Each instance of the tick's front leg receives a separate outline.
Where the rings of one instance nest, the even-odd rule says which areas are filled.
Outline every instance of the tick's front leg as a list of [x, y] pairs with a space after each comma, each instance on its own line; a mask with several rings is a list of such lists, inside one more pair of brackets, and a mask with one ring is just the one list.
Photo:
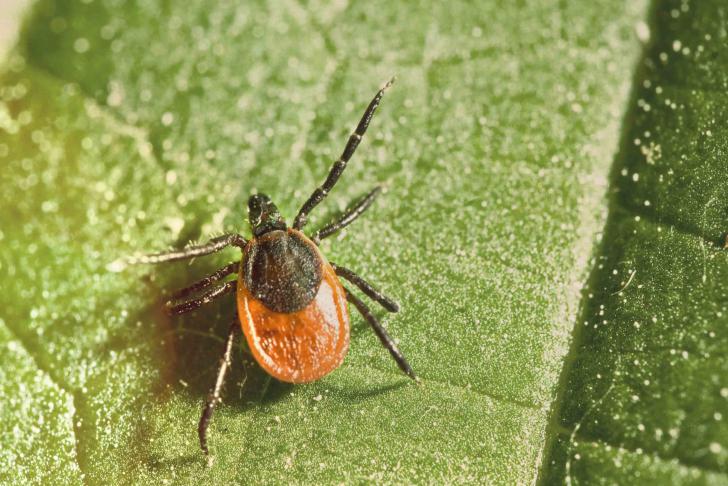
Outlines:
[[246, 246], [247, 240], [242, 236], [238, 234], [227, 234], [212, 239], [207, 243], [200, 245], [191, 246], [178, 250], [173, 250], [145, 255], [127, 257], [118, 259], [107, 266], [110, 271], [122, 271], [127, 265], [144, 264], [154, 264], [189, 259], [195, 257], [208, 255], [220, 251], [229, 246], [235, 246], [242, 249]]

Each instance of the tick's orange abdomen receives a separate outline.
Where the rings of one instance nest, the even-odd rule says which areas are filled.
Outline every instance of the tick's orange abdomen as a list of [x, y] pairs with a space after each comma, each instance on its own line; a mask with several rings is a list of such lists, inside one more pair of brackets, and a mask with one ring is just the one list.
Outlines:
[[237, 302], [240, 322], [251, 351], [261, 367], [278, 380], [293, 383], [304, 383], [316, 380], [328, 374], [341, 364], [349, 348], [349, 316], [345, 292], [331, 266], [323, 260], [322, 279], [317, 294], [307, 306], [297, 312], [283, 313], [270, 310], [246, 288], [242, 276], [238, 281]]

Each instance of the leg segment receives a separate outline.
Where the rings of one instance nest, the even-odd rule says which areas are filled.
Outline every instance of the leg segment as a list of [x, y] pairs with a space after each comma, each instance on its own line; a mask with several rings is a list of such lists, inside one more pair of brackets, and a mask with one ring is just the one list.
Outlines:
[[231, 356], [233, 345], [235, 335], [240, 325], [236, 319], [230, 326], [224, 348], [223, 354], [221, 358], [216, 381], [214, 386], [209, 394], [198, 425], [198, 432], [201, 448], [205, 455], [209, 455], [209, 450], [207, 444], [207, 430], [215, 407], [221, 400], [221, 392], [227, 370], [231, 365]]
[[301, 229], [306, 223], [308, 213], [323, 200], [336, 183], [344, 170], [349, 160], [354, 153], [367, 129], [384, 93], [394, 82], [394, 77], [379, 90], [370, 103], [354, 132], [349, 138], [344, 150], [339, 159], [335, 162], [323, 184], [317, 188], [301, 208], [293, 223], [293, 229]]
[[418, 383], [420, 381], [413, 371], [411, 367], [395, 343], [364, 302], [362, 301], [347, 289], [345, 288], [347, 300], [355, 306], [360, 313], [368, 322], [371, 326], [384, 347], [388, 350], [400, 369], [409, 377]]
[[171, 301], [167, 303], [167, 311], [169, 315], [177, 315], [186, 313], [195, 310], [219, 297], [235, 291], [237, 286], [237, 281], [230, 281], [205, 293], [198, 298], [174, 306]]
[[183, 249], [140, 256], [130, 257], [124, 262], [128, 264], [152, 264], [179, 260], [202, 256], [220, 251], [228, 246], [236, 246], [243, 249], [247, 243], [247, 240], [239, 234], [227, 234], [212, 239], [207, 243], [200, 245], [188, 247]]
[[317, 244], [323, 239], [343, 228], [347, 226], [359, 217], [370, 206], [381, 191], [381, 186], [378, 186], [373, 189], [365, 196], [347, 209], [341, 217], [334, 221], [312, 235], [311, 239]]
[[331, 265], [337, 275], [347, 280], [355, 285], [366, 295], [390, 312], [399, 312], [399, 306], [395, 301], [384, 295], [365, 280], [352, 271], [344, 267], [331, 263]]
[[170, 302], [172, 301], [181, 299], [196, 291], [205, 289], [214, 283], [238, 271], [240, 262], [233, 262], [187, 287], [179, 290], [170, 297]]

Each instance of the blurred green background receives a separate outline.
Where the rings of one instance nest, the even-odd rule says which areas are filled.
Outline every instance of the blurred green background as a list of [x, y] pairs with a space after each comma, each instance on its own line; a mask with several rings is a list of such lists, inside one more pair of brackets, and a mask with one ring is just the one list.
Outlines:
[[[445, 2], [256, 1], [211, 3], [200, 1], [39, 0], [22, 8], [6, 3], [0, 73], [0, 326], [0, 482], [17, 484], [728, 484], [728, 261], [726, 256], [728, 116], [728, 8], [722, 0]], [[121, 256], [181, 246], [232, 230], [247, 234], [245, 201], [256, 190], [271, 195], [289, 221], [334, 161], [374, 92], [393, 74], [397, 75], [356, 155], [331, 196], [312, 214], [312, 231], [378, 183], [387, 189], [362, 219], [321, 246], [327, 257], [362, 274], [401, 302], [403, 311], [381, 318], [425, 384], [418, 388], [402, 376], [363, 320], [353, 313], [351, 351], [342, 367], [319, 382], [293, 387], [269, 379], [238, 346], [223, 400], [210, 427], [213, 467], [207, 467], [197, 444], [196, 422], [214, 377], [225, 331], [236, 310], [231, 298], [184, 317], [171, 319], [161, 310], [166, 294], [238, 257], [234, 251], [181, 263], [111, 272], [107, 265]]]

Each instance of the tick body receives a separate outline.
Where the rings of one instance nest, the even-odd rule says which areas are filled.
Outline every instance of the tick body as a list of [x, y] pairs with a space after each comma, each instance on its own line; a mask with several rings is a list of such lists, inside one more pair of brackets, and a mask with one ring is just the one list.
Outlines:
[[253, 236], [249, 240], [238, 234], [227, 234], [200, 245], [178, 250], [130, 258], [125, 263], [159, 263], [186, 259], [211, 254], [231, 246], [238, 247], [242, 253], [241, 261], [233, 262], [195, 283], [174, 293], [167, 305], [168, 312], [173, 315], [189, 312], [226, 294], [236, 293], [237, 315], [230, 326], [221, 357], [216, 381], [206, 401], [198, 427], [200, 445], [204, 453], [208, 454], [207, 431], [215, 406], [219, 403], [226, 373], [231, 364], [234, 339], [241, 329], [258, 364], [273, 377], [284, 382], [305, 383], [320, 379], [337, 368], [343, 361], [349, 348], [349, 312], [346, 303], [351, 303], [365, 319], [403, 372], [412, 379], [417, 379], [409, 364], [387, 332], [366, 304], [341, 283], [342, 278], [354, 285], [364, 294], [390, 312], [398, 312], [399, 306], [351, 270], [327, 261], [318, 248], [320, 241], [350, 224], [368, 208], [381, 190], [378, 186], [352, 205], [338, 218], [309, 237], [303, 231], [308, 215], [328, 194], [340, 177], [366, 131], [386, 89], [392, 85], [391, 80], [375, 95], [348, 141], [339, 159], [333, 164], [326, 179], [301, 207], [290, 228], [274, 204], [266, 194], [252, 195], [248, 201], [248, 217]]
[[245, 263], [239, 271], [237, 294], [238, 315], [245, 336], [255, 359], [269, 374], [279, 380], [292, 383], [305, 383], [321, 378], [338, 367], [342, 362], [349, 348], [349, 318], [345, 291], [334, 270], [311, 241], [299, 231], [290, 229], [286, 231], [275, 231], [250, 241], [246, 249]]

